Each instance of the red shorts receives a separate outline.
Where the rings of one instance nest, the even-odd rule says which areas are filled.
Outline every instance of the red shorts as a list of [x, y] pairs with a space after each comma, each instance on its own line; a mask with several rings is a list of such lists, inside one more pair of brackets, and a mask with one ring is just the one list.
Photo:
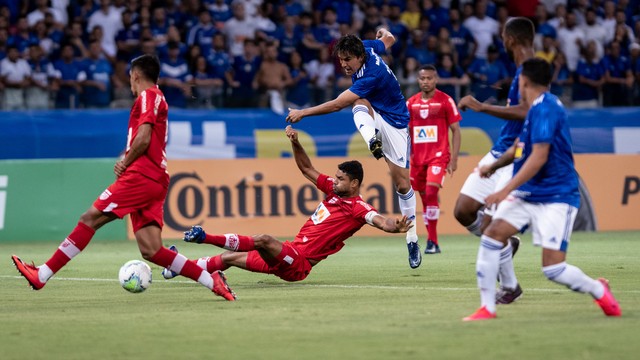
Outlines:
[[163, 206], [168, 188], [157, 182], [134, 172], [126, 173], [120, 177], [103, 192], [93, 204], [94, 207], [105, 213], [112, 213], [119, 218], [123, 218], [127, 214], [131, 214], [131, 220], [134, 233], [150, 223], [155, 222], [162, 228], [163, 224]]
[[286, 281], [294, 282], [304, 280], [309, 274], [312, 268], [308, 260], [293, 247], [290, 242], [284, 242], [281, 253], [272, 261], [267, 262], [262, 258], [257, 250], [252, 250], [247, 253], [247, 269], [256, 272], [271, 274], [275, 275]]
[[411, 184], [414, 190], [420, 192], [424, 192], [426, 189], [427, 183], [436, 183], [443, 187], [446, 171], [446, 164], [434, 163], [436, 164], [422, 165], [411, 165], [410, 172], [410, 176]]

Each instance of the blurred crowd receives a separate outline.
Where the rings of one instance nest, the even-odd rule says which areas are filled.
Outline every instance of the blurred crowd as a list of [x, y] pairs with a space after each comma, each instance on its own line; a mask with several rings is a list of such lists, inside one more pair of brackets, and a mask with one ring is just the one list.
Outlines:
[[324, 102], [350, 86], [350, 78], [344, 76], [332, 53], [333, 44], [344, 34], [354, 33], [365, 39], [374, 39], [379, 26], [389, 29], [398, 40], [384, 58], [398, 78], [407, 98], [418, 91], [416, 70], [423, 64], [435, 64], [440, 77], [438, 87], [456, 99], [470, 93], [482, 101], [504, 103], [515, 68], [500, 39], [501, 29], [510, 16], [527, 16], [536, 26], [535, 55], [551, 62], [554, 70], [552, 91], [572, 107], [626, 106], [640, 105], [640, 0], [406, 0], [11, 0], [0, 0], [0, 86], [2, 110], [63, 108], [127, 108], [133, 103], [128, 82], [128, 62], [143, 53], [156, 53], [161, 62], [160, 85], [170, 106], [184, 108], [215, 108], [266, 107], [282, 114], [287, 107], [303, 107]]

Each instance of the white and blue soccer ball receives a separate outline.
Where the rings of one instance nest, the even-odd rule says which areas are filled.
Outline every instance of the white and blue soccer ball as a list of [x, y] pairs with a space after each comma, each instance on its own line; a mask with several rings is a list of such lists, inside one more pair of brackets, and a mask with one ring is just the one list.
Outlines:
[[152, 279], [152, 272], [150, 267], [145, 262], [138, 260], [132, 260], [125, 263], [119, 270], [119, 280], [122, 287], [126, 290], [132, 293], [140, 293], [146, 290], [151, 285]]

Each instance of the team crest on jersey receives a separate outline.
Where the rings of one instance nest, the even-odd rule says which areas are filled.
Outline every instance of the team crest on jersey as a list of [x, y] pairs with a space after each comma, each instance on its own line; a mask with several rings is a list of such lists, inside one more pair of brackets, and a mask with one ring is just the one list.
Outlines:
[[438, 130], [437, 126], [429, 125], [431, 126], [418, 126], [414, 127], [413, 134], [414, 143], [432, 143], [437, 142], [438, 134]]
[[442, 168], [439, 166], [434, 166], [430, 169], [432, 169], [432, 173], [435, 175], [437, 175], [441, 172]]
[[429, 108], [422, 109], [422, 107], [419, 112], [421, 118], [426, 119], [428, 117], [429, 113]]
[[321, 223], [330, 216], [330, 213], [323, 203], [320, 203], [313, 215], [312, 214], [311, 219], [315, 225]]
[[111, 196], [113, 194], [107, 189], [103, 191], [99, 197], [100, 200], [105, 200]]

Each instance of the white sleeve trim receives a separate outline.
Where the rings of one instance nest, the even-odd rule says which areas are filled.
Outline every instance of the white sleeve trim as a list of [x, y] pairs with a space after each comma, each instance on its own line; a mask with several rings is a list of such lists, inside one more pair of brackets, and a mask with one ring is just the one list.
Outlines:
[[373, 211], [369, 211], [365, 216], [365, 219], [368, 224], [374, 226], [373, 220], [378, 214], [377, 212], [372, 210]]

